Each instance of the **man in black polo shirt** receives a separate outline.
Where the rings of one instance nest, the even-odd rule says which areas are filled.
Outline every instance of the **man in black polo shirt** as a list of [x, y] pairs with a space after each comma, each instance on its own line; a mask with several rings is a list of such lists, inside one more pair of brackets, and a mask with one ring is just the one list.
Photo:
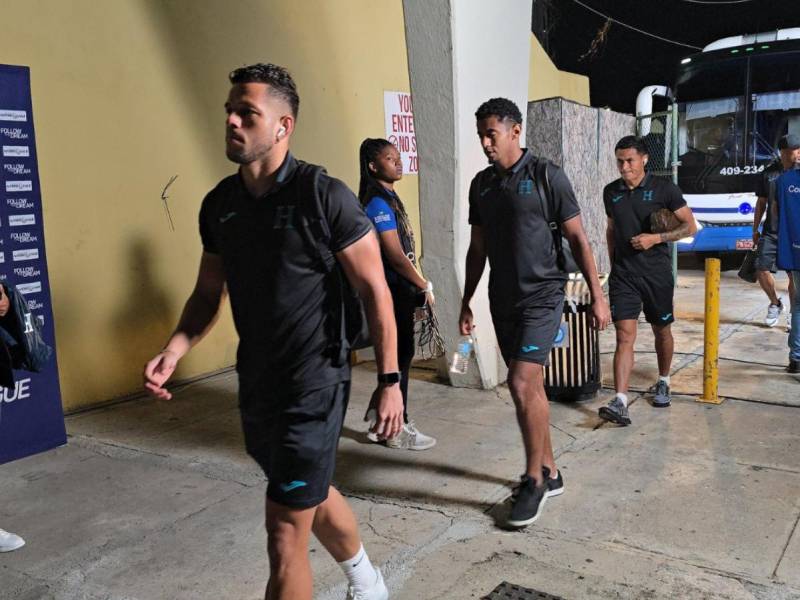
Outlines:
[[[466, 259], [466, 279], [460, 317], [460, 331], [465, 335], [473, 330], [473, 315], [469, 305], [488, 259], [490, 266], [489, 297], [492, 317], [502, 355], [509, 368], [508, 381], [524, 443], [526, 466], [508, 521], [510, 527], [524, 527], [537, 520], [547, 498], [563, 493], [563, 480], [555, 464], [549, 432], [549, 408], [544, 386], [543, 370], [561, 323], [567, 273], [560, 269], [553, 236], [543, 210], [546, 200], [539, 195], [534, 177], [536, 157], [520, 146], [522, 116], [516, 105], [508, 99], [494, 98], [481, 105], [476, 113], [478, 136], [491, 165], [473, 178], [469, 194], [469, 222], [471, 226], [471, 240]], [[564, 171], [548, 163], [548, 177], [555, 208], [555, 221], [559, 223], [591, 291], [593, 324], [602, 329], [610, 322], [610, 315], [597, 274], [594, 258], [581, 222], [580, 210]]]
[[380, 572], [372, 566], [361, 544], [355, 518], [343, 497], [331, 484], [336, 450], [349, 395], [350, 375], [348, 360], [341, 361], [341, 293], [338, 269], [326, 269], [315, 240], [320, 240], [323, 223], [329, 232], [329, 250], [364, 302], [377, 355], [379, 385], [374, 395], [378, 421], [373, 429], [381, 438], [391, 438], [403, 427], [403, 404], [398, 383], [395, 327], [391, 297], [383, 273], [378, 242], [371, 224], [354, 195], [342, 182], [322, 174], [317, 187], [309, 183], [316, 169], [294, 159], [289, 150], [289, 139], [294, 130], [299, 100], [294, 82], [286, 70], [271, 64], [258, 64], [233, 71], [226, 109], [226, 155], [240, 166], [237, 173], [221, 181], [204, 199], [199, 217], [203, 251], [196, 286], [166, 347], [144, 367], [145, 387], [158, 398], [171, 398], [164, 386], [179, 361], [212, 327], [227, 289], [240, 342], [237, 355], [240, 405], [246, 448], [267, 474], [266, 523], [270, 572], [266, 595], [267, 600], [310, 600], [313, 592], [307, 542], [312, 531], [338, 562], [352, 585], [348, 598], [383, 600], [389, 597]]
[[[770, 327], [776, 326], [785, 307], [777, 294], [773, 273], [777, 271], [777, 249], [778, 221], [775, 182], [785, 171], [792, 169], [800, 162], [800, 135], [785, 135], [778, 142], [780, 157], [765, 170], [759, 181], [759, 186], [756, 192], [758, 197], [755, 209], [753, 228], [753, 239], [756, 249], [755, 267], [760, 285], [770, 300], [765, 319], [765, 324]], [[794, 298], [793, 279], [789, 277], [789, 296]], [[763, 216], [766, 215], [761, 232], [759, 230]]]
[[[607, 243], [612, 269], [609, 282], [611, 310], [616, 330], [616, 349], [614, 358], [615, 396], [606, 407], [599, 408], [601, 418], [623, 425], [630, 424], [627, 393], [630, 374], [634, 364], [634, 343], [636, 338], [638, 317], [642, 310], [654, 333], [660, 377], [654, 387], [653, 406], [666, 408], [670, 403], [669, 377], [674, 345], [672, 335], [674, 283], [670, 251], [667, 242], [676, 241], [693, 234], [696, 230], [694, 218], [679, 188], [667, 180], [655, 177], [644, 170], [649, 157], [644, 142], [635, 136], [625, 136], [617, 143], [615, 150], [617, 165], [621, 178], [604, 187], [603, 197], [607, 218]], [[660, 209], [672, 211], [680, 224], [676, 229], [662, 233], [651, 233], [651, 214]]]

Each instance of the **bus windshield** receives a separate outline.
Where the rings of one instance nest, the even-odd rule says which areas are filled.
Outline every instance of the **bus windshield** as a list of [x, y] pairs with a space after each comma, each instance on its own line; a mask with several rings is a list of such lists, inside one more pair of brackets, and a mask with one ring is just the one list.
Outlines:
[[684, 192], [692, 194], [705, 193], [722, 193], [740, 191], [731, 188], [732, 182], [730, 176], [746, 167], [744, 157], [744, 137], [745, 109], [743, 96], [679, 103], [679, 158], [681, 165], [679, 169], [679, 185]]
[[780, 138], [788, 133], [800, 135], [800, 62], [797, 51], [750, 57], [750, 76], [751, 108], [753, 115], [752, 131], [748, 145], [748, 162], [757, 163], [774, 160], [778, 154], [777, 145]]

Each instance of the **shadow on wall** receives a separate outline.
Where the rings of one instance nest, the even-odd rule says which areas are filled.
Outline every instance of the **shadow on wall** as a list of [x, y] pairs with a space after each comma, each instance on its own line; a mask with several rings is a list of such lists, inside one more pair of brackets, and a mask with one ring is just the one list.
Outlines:
[[166, 287], [159, 283], [155, 274], [155, 264], [152, 251], [144, 239], [132, 239], [129, 245], [126, 270], [129, 274], [126, 288], [122, 290], [118, 303], [119, 308], [113, 318], [111, 326], [115, 339], [119, 341], [117, 345], [116, 359], [121, 373], [127, 373], [126, 378], [132, 382], [138, 382], [143, 364], [155, 354], [165, 342], [177, 322], [178, 315], [169, 302]]
[[[161, 38], [176, 79], [185, 91], [186, 105], [199, 129], [203, 130], [202, 137], [214, 158], [223, 158], [224, 103], [229, 90], [228, 75], [235, 68], [257, 62], [270, 62], [287, 67], [297, 83], [301, 99], [298, 127], [294, 135], [293, 146], [304, 159], [324, 163], [335, 176], [342, 177], [344, 167], [355, 173], [357, 167], [358, 115], [350, 100], [359, 94], [347, 81], [352, 74], [346, 65], [359, 56], [347, 56], [347, 52], [360, 52], [350, 40], [335, 36], [342, 13], [324, 2], [308, 2], [239, 0], [229, 3], [189, 0], [142, 0], [152, 19], [154, 29]], [[309, 21], [309, 12], [314, 13], [314, 21]]]

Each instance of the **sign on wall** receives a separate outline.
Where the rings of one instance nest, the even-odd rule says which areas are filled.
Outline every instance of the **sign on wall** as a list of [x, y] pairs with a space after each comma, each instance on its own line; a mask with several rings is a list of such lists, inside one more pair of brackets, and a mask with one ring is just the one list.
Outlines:
[[[42, 335], [46, 343], [55, 350], [55, 337], [45, 250], [40, 191], [30, 89], [30, 70], [26, 67], [0, 65], [0, 280], [12, 284], [23, 294], [29, 311], [42, 325]], [[14, 370], [15, 388], [0, 388], [0, 464], [65, 444], [66, 439], [55, 352], [40, 373]]]
[[384, 91], [384, 102], [386, 138], [397, 148], [401, 155], [404, 174], [418, 174], [418, 163], [411, 95], [405, 92]]

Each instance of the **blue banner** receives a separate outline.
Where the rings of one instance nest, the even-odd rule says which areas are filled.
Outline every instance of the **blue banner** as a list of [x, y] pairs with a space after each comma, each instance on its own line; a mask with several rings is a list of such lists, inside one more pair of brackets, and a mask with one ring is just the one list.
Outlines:
[[[29, 67], [0, 65], [0, 281], [14, 285], [23, 295], [29, 311], [42, 325], [42, 337], [55, 351], [55, 336], [45, 250], [40, 188], [32, 111]], [[47, 450], [66, 443], [66, 439], [55, 352], [40, 373], [14, 370], [15, 387], [0, 389], [0, 464]]]

